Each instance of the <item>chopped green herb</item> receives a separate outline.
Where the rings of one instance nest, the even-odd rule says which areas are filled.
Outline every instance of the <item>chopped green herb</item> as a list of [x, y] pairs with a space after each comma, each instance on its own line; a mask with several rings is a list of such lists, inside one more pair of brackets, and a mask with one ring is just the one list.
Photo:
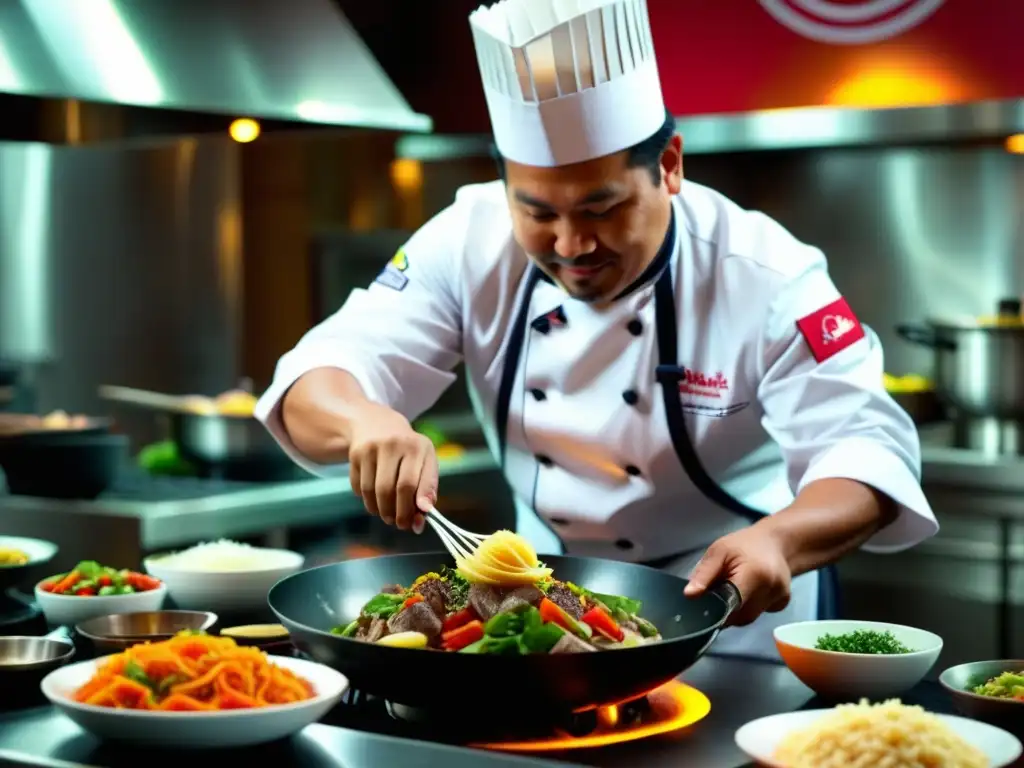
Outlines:
[[440, 572], [440, 576], [442, 580], [448, 583], [450, 590], [448, 601], [446, 608], [448, 612], [456, 612], [463, 609], [468, 603], [468, 595], [470, 587], [469, 583], [456, 569], [443, 567]]
[[818, 650], [846, 653], [884, 655], [890, 655], [912, 653], [913, 649], [909, 648], [895, 638], [891, 631], [880, 632], [871, 630], [858, 630], [838, 635], [825, 634], [818, 638], [815, 647]]

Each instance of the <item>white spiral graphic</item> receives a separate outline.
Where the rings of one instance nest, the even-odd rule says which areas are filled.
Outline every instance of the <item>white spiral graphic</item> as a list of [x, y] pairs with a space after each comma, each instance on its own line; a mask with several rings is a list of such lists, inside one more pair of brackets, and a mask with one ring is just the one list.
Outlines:
[[854, 3], [831, 0], [760, 0], [761, 5], [777, 21], [798, 34], [820, 42], [843, 45], [871, 43], [897, 36], [920, 24], [936, 12], [945, 0], [863, 0]]

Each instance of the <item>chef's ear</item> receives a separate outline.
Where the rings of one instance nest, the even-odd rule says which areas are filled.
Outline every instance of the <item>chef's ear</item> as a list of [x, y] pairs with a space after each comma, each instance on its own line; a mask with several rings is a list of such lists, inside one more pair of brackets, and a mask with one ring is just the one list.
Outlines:
[[675, 195], [680, 191], [683, 177], [683, 154], [682, 150], [683, 142], [681, 135], [674, 134], [663, 151], [660, 159], [663, 178], [669, 193]]

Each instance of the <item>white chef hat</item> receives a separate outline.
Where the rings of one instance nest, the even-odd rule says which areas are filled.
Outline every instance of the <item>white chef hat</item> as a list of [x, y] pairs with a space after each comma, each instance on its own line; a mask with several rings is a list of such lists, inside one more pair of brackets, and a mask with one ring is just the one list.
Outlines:
[[546, 167], [566, 165], [600, 157], [629, 148], [656, 133], [665, 120], [665, 112], [645, 0], [502, 0], [489, 7], [480, 7], [469, 16], [497, 149], [504, 157], [523, 164]]

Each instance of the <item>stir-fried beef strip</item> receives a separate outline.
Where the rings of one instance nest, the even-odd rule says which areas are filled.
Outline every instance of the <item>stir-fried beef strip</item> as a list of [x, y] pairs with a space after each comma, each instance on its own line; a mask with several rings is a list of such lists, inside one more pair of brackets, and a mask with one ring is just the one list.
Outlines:
[[359, 618], [359, 626], [355, 634], [355, 638], [367, 642], [372, 643], [376, 642], [389, 633], [386, 620], [376, 617], [364, 617]]
[[445, 581], [438, 577], [426, 578], [416, 586], [413, 591], [423, 596], [424, 601], [428, 603], [438, 617], [443, 620], [447, 613], [447, 606], [451, 598], [451, 586]]
[[545, 595], [540, 590], [533, 586], [521, 586], [505, 593], [498, 608], [497, 613], [516, 612], [530, 606], [537, 606]]
[[639, 636], [639, 628], [637, 624], [633, 621], [629, 619], [623, 619], [619, 621], [619, 625], [623, 630], [634, 634]]
[[404, 587], [398, 584], [393, 584], [384, 587], [381, 591], [382, 594], [402, 594], [406, 591]]
[[571, 591], [568, 586], [561, 583], [556, 583], [548, 589], [547, 598], [575, 619], [579, 620], [584, 615], [584, 606], [580, 598]]
[[387, 622], [388, 631], [393, 634], [412, 631], [421, 633], [426, 636], [432, 645], [440, 635], [442, 628], [442, 620], [434, 611], [426, 599], [408, 606], [393, 615]]
[[598, 650], [594, 646], [579, 638], [569, 633], [565, 633], [555, 644], [548, 653], [552, 654], [585, 652]]
[[498, 613], [503, 599], [502, 593], [495, 588], [488, 585], [474, 584], [470, 588], [468, 594], [469, 604], [475, 612], [482, 620], [487, 621]]

